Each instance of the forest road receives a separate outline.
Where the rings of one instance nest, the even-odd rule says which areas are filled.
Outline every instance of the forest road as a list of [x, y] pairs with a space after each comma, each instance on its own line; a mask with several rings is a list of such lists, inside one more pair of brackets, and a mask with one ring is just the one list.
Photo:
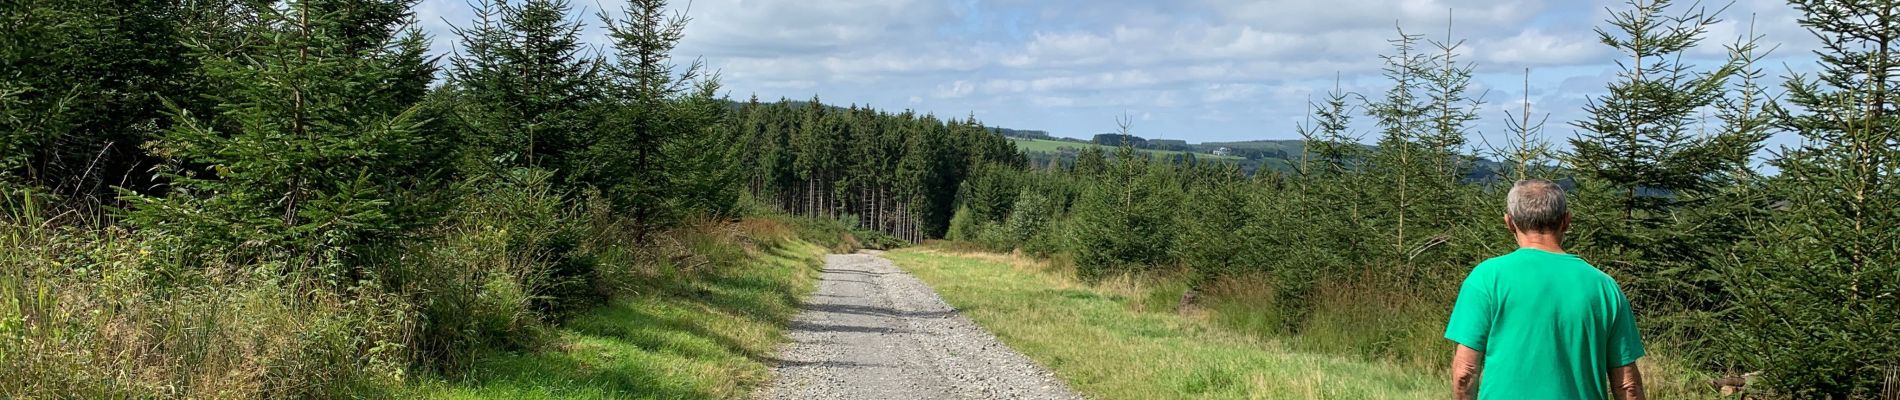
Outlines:
[[1082, 399], [1046, 370], [1004, 344], [943, 301], [929, 286], [875, 253], [828, 255], [820, 283], [789, 326], [789, 342], [781, 347], [774, 366], [774, 380], [756, 396], [768, 399]]

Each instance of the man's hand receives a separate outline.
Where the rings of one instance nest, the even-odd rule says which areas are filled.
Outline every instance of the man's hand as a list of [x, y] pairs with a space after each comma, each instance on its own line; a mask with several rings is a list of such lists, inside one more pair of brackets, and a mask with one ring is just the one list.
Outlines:
[[1617, 400], [1646, 400], [1646, 395], [1640, 371], [1635, 362], [1625, 366], [1614, 368], [1608, 374], [1612, 397]]
[[1478, 388], [1484, 354], [1480, 352], [1460, 344], [1455, 346], [1455, 351], [1451, 365], [1452, 384], [1454, 392], [1454, 399], [1463, 400], [1475, 399], [1478, 392]]

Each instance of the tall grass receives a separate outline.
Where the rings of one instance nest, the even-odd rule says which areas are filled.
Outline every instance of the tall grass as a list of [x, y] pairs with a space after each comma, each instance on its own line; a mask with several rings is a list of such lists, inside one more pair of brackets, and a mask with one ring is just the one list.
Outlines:
[[[1313, 355], [1345, 358], [1366, 363], [1377, 368], [1409, 371], [1408, 377], [1445, 377], [1453, 344], [1441, 337], [1457, 287], [1443, 285], [1419, 286], [1369, 271], [1320, 282], [1300, 304], [1290, 305], [1275, 291], [1274, 278], [1261, 273], [1222, 276], [1203, 284], [1199, 292], [1189, 296], [1192, 274], [1180, 268], [1113, 275], [1088, 283], [1075, 279], [1073, 260], [1060, 253], [1044, 257], [986, 252], [988, 246], [958, 242], [930, 243], [924, 250], [896, 254], [898, 260], [929, 260], [930, 268], [957, 271], [971, 278], [1010, 273], [983, 270], [1008, 268], [1040, 277], [1033, 285], [1044, 292], [1085, 293], [1111, 301], [1134, 313], [1183, 318], [1223, 333], [1208, 336], [1240, 335], [1266, 344], [1224, 344], [1212, 346], [1257, 346], [1301, 353], [1300, 357]], [[1718, 395], [1707, 384], [1712, 377], [1691, 367], [1690, 361], [1671, 353], [1672, 343], [1652, 343], [1651, 355], [1640, 361], [1653, 398], [1712, 398]], [[1139, 343], [1111, 342], [1078, 344], [1097, 352], [1117, 353], [1139, 351]], [[1104, 398], [1154, 389], [1117, 382]], [[960, 282], [946, 291], [975, 290]], [[999, 315], [997, 321], [1027, 316]], [[1238, 374], [1269, 372], [1238, 370]], [[1036, 313], [1062, 313], [1051, 309]]]
[[550, 330], [547, 345], [533, 351], [482, 350], [465, 376], [425, 382], [404, 393], [402, 397], [539, 399], [548, 398], [743, 398], [771, 376], [766, 362], [783, 337], [784, 326], [797, 311], [798, 300], [811, 291], [826, 250], [799, 237], [799, 229], [782, 217], [692, 222], [662, 236], [650, 251], [666, 256], [638, 265], [620, 265], [625, 259], [602, 257], [602, 270], [623, 271], [628, 278], [615, 280], [623, 285], [606, 305], [582, 312]]
[[470, 376], [479, 359], [496, 352], [534, 353], [559, 349], [562, 323], [622, 297], [655, 294], [698, 296], [704, 293], [680, 288], [723, 269], [743, 266], [759, 252], [780, 251], [808, 236], [833, 251], [852, 251], [861, 245], [853, 231], [835, 221], [784, 218], [696, 221], [648, 238], [632, 237], [624, 219], [610, 212], [590, 193], [555, 193], [545, 171], [519, 170], [465, 182], [451, 192], [458, 202], [439, 224], [423, 230], [416, 240], [358, 250], [360, 278], [319, 279], [270, 262], [228, 263], [194, 267], [169, 247], [175, 239], [121, 228], [105, 214], [43, 210], [46, 200], [15, 192], [0, 201], [0, 364], [0, 398], [345, 398], [388, 397], [419, 380]]
[[105, 223], [102, 218], [79, 213], [46, 214], [32, 196], [8, 198], [0, 224], [0, 316], [0, 398], [131, 398], [168, 397], [211, 398], [372, 396], [380, 383], [403, 380], [408, 365], [403, 352], [415, 314], [400, 297], [369, 284], [340, 293], [321, 290], [298, 290], [300, 285], [269, 279], [271, 266], [235, 266], [193, 270], [170, 268], [150, 250], [149, 239]]

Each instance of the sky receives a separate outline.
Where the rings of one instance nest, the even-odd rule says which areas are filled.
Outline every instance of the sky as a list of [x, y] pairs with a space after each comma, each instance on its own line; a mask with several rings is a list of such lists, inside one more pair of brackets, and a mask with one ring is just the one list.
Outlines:
[[[1620, 0], [1046, 0], [676, 0], [669, 6], [691, 19], [674, 54], [678, 64], [700, 59], [717, 72], [731, 98], [804, 99], [819, 96], [825, 103], [868, 105], [893, 112], [909, 109], [946, 117], [973, 116], [991, 126], [1048, 131], [1057, 136], [1083, 137], [1116, 130], [1117, 116], [1131, 116], [1135, 135], [1194, 142], [1297, 138], [1295, 127], [1308, 113], [1307, 103], [1333, 88], [1336, 76], [1342, 90], [1376, 96], [1390, 85], [1379, 75], [1380, 57], [1399, 28], [1437, 41], [1462, 40], [1459, 59], [1473, 63], [1477, 75], [1474, 92], [1483, 94], [1482, 117], [1469, 140], [1475, 145], [1502, 141], [1506, 119], [1521, 112], [1527, 97], [1535, 115], [1549, 115], [1545, 137], [1560, 144], [1575, 133], [1569, 123], [1582, 117], [1582, 108], [1618, 72], [1618, 53], [1598, 41], [1594, 31], [1613, 11], [1631, 8]], [[1689, 55], [1690, 63], [1711, 68], [1727, 57], [1725, 47], [1754, 29], [1774, 51], [1761, 66], [1772, 77], [1813, 70], [1814, 37], [1795, 23], [1796, 13], [1781, 0], [1739, 0], [1704, 4], [1723, 19]], [[424, 0], [416, 14], [439, 54], [455, 51], [451, 25], [467, 25], [474, 15], [466, 0]], [[585, 16], [587, 42], [607, 46], [596, 12], [620, 13], [623, 0], [573, 0]], [[1373, 128], [1362, 115], [1354, 126], [1371, 140]], [[1783, 135], [1770, 145], [1793, 143]]]

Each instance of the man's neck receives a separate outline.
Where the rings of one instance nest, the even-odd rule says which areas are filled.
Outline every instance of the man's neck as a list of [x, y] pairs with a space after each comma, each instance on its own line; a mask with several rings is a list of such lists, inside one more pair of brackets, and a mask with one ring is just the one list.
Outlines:
[[1560, 234], [1533, 233], [1520, 234], [1516, 237], [1520, 248], [1530, 248], [1560, 254], [1566, 253], [1562, 246], [1562, 238]]

